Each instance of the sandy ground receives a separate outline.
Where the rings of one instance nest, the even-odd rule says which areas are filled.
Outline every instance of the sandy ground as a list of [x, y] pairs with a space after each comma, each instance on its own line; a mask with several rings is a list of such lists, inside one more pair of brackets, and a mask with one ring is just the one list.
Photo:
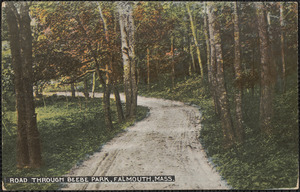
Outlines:
[[[198, 139], [201, 126], [200, 121], [201, 114], [197, 108], [186, 105], [180, 102], [153, 98], [149, 98], [138, 96], [138, 104], [150, 108], [150, 116], [130, 127], [123, 133], [119, 135], [103, 146], [102, 150], [93, 154], [89, 159], [85, 161], [78, 167], [74, 166], [66, 176], [144, 176], [167, 175], [175, 175], [175, 182], [147, 182], [141, 183], [133, 182], [109, 183], [111, 182], [87, 183], [73, 183], [66, 186], [61, 190], [149, 190], [154, 189], [158, 190], [179, 189], [229, 189], [226, 183], [212, 167], [209, 163]], [[59, 95], [65, 95], [68, 93], [56, 93]], [[124, 94], [120, 97], [124, 102]], [[95, 96], [102, 97], [99, 93]]]

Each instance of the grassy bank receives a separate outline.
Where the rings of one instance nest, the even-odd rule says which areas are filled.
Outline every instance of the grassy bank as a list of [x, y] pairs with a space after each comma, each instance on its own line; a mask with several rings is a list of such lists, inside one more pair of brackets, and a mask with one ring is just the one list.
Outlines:
[[[112, 100], [112, 114], [114, 130], [107, 130], [105, 125], [101, 99], [91, 99], [86, 102], [84, 98], [67, 98], [63, 96], [53, 96], [38, 100], [36, 110], [37, 114], [38, 128], [40, 132], [40, 136], [42, 143], [42, 155], [44, 163], [43, 167], [39, 170], [20, 170], [16, 169], [16, 112], [10, 111], [5, 111], [3, 118], [3, 123], [7, 129], [3, 129], [2, 165], [2, 177], [54, 177], [61, 176], [67, 173], [75, 164], [79, 164], [90, 155], [101, 149], [101, 146], [111, 139], [117, 134], [121, 132], [128, 126], [134, 122], [126, 122], [122, 124], [117, 123], [117, 119], [116, 108]], [[5, 187], [9, 190], [55, 190], [61, 187], [57, 184], [6, 184]], [[144, 107], [138, 107], [138, 121], [146, 116], [148, 109]]]
[[[251, 90], [245, 90], [244, 95], [243, 112], [244, 122], [245, 140], [243, 144], [237, 145], [229, 149], [224, 149], [223, 144], [223, 136], [221, 126], [220, 118], [215, 115], [213, 101], [209, 94], [209, 90], [205, 86], [206, 82], [202, 82], [201, 77], [194, 77], [177, 79], [176, 87], [172, 88], [170, 78], [164, 77], [160, 83], [151, 83], [149, 90], [147, 85], [140, 85], [139, 94], [146, 96], [156, 97], [176, 100], [200, 106], [202, 113], [202, 127], [200, 137], [200, 141], [204, 147], [209, 158], [212, 163], [220, 173], [234, 189], [259, 189], [282, 188], [292, 188], [296, 186], [298, 175], [298, 128], [297, 89], [290, 89], [284, 94], [275, 95], [274, 104], [274, 119], [272, 123], [274, 135], [268, 138], [263, 137], [260, 133], [258, 122], [259, 112], [259, 91], [256, 87], [252, 96]], [[234, 105], [233, 96], [229, 94], [229, 98], [232, 115], [234, 118]]]

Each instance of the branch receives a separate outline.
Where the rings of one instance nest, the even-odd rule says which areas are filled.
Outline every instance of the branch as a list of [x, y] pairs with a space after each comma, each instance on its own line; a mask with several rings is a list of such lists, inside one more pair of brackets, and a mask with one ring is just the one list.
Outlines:
[[95, 69], [91, 70], [88, 70], [82, 74], [78, 76], [74, 79], [70, 80], [72, 81], [66, 82], [61, 82], [60, 85], [66, 84], [70, 84], [75, 82], [79, 79], [90, 73], [92, 73], [96, 71]]

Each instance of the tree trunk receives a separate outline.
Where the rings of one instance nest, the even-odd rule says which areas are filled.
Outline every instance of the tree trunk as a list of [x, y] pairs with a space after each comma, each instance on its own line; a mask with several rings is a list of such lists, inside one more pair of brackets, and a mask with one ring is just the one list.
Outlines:
[[117, 110], [119, 124], [120, 123], [124, 121], [124, 116], [123, 112], [122, 105], [120, 98], [119, 92], [117, 88], [114, 86], [113, 85], [113, 89], [115, 97]]
[[[237, 2], [234, 2], [234, 31], [235, 51], [235, 57], [234, 64], [235, 76], [236, 80], [240, 80], [241, 79], [242, 71], [241, 62], [240, 43], [239, 23], [238, 13], [237, 11], [238, 7], [237, 6]], [[240, 86], [237, 86], [237, 89], [235, 95], [235, 100], [236, 120], [236, 135], [239, 142], [243, 142], [244, 133], [243, 129], [242, 106], [242, 91]]]
[[29, 5], [27, 2], [23, 2], [21, 8], [21, 14], [22, 24], [19, 25], [23, 27], [21, 30], [21, 36], [23, 40], [21, 48], [24, 56], [23, 58], [24, 62], [24, 77], [25, 93], [26, 93], [25, 97], [27, 121], [27, 132], [28, 144], [30, 160], [30, 167], [34, 168], [38, 168], [42, 165], [41, 148], [40, 143], [39, 132], [37, 128], [37, 121], [36, 117], [34, 100], [33, 93], [33, 81], [32, 76], [33, 72], [32, 45], [32, 35], [30, 23], [31, 21], [29, 14]]
[[[214, 103], [214, 109], [216, 114], [219, 115], [220, 115], [220, 104], [218, 98], [217, 80], [216, 77], [217, 71], [215, 47], [214, 32], [213, 28], [212, 27], [213, 23], [211, 22], [213, 21], [212, 18], [208, 18], [209, 24], [209, 31], [210, 49], [210, 55], [211, 73], [211, 88], [210, 90], [213, 97]], [[207, 12], [209, 15], [208, 9]]]
[[150, 51], [148, 47], [147, 49], [147, 82], [148, 92], [150, 89]]
[[134, 23], [132, 14], [132, 8], [130, 4], [132, 2], [119, 2], [119, 8], [120, 26], [121, 36], [122, 48], [122, 52], [124, 71], [124, 88], [126, 99], [126, 118], [134, 118], [136, 114], [137, 104], [137, 93], [136, 70], [135, 55], [134, 46], [135, 42], [134, 35]]
[[213, 6], [211, 2], [207, 5], [209, 5], [209, 12], [208, 16], [211, 29], [213, 34], [214, 40], [216, 58], [217, 70], [216, 76], [217, 82], [218, 98], [220, 106], [221, 117], [222, 127], [224, 135], [225, 141], [225, 147], [230, 147], [234, 142], [234, 134], [233, 129], [232, 120], [229, 108], [229, 106], [225, 84], [224, 76], [223, 59], [221, 45], [220, 30], [216, 18], [214, 11], [214, 4]]
[[39, 87], [37, 83], [36, 82], [33, 88], [34, 96], [34, 97], [38, 97], [39, 95]]
[[282, 66], [282, 72], [283, 88], [283, 92], [287, 91], [286, 90], [286, 66], [285, 59], [284, 42], [284, 18], [283, 13], [284, 9], [283, 6], [283, 2], [279, 2], [280, 6], [280, 21], [281, 31], [280, 29], [281, 35], [280, 33], [281, 39], [281, 50]]
[[7, 2], [7, 20], [9, 35], [10, 46], [12, 58], [12, 64], [14, 72], [14, 78], [16, 98], [17, 118], [17, 168], [23, 168], [29, 165], [30, 161], [29, 160], [28, 144], [27, 140], [26, 123], [26, 119], [25, 96], [23, 84], [23, 77], [22, 65], [21, 48], [19, 43], [20, 41], [19, 30], [17, 20], [17, 18], [14, 13], [13, 9], [15, 8], [12, 2]]
[[93, 72], [93, 76], [92, 89], [92, 98], [96, 97], [95, 96], [95, 92], [96, 82], [96, 72]]
[[195, 27], [194, 25], [192, 16], [189, 5], [190, 4], [186, 3], [187, 10], [189, 15], [191, 25], [192, 33], [194, 38], [194, 42], [196, 47], [197, 54], [200, 70], [200, 72], [203, 79], [204, 76], [203, 70], [203, 66], [202, 64], [200, 50], [196, 35]]
[[196, 73], [196, 67], [194, 58], [194, 54], [192, 44], [190, 44], [190, 51], [192, 62], [193, 69], [193, 73]]
[[84, 79], [84, 95], [87, 100], [89, 97], [88, 85], [88, 81], [86, 76]]
[[[106, 118], [107, 123], [109, 123], [111, 128], [113, 127], [112, 125], [110, 111], [110, 104], [109, 102], [111, 89], [112, 87], [115, 96], [117, 111], [118, 117], [118, 121], [121, 122], [124, 120], [124, 116], [123, 112], [122, 105], [120, 98], [119, 92], [115, 86], [114, 86], [116, 79], [115, 70], [113, 69], [114, 57], [112, 51], [109, 56], [110, 56], [110, 66], [106, 65], [106, 88], [106, 92], [104, 96], [106, 99], [105, 98], [106, 108], [106, 112], [109, 113], [109, 117], [108, 114]], [[100, 18], [101, 17], [103, 21], [104, 29], [106, 40], [108, 46], [111, 44], [109, 39], [107, 23], [105, 18], [102, 13], [101, 7], [99, 3], [100, 2], [97, 2], [100, 14]], [[115, 34], [116, 32], [116, 26], [117, 26], [115, 22], [114, 28]], [[111, 74], [109, 74], [109, 69], [111, 70]], [[110, 41], [112, 41], [113, 44], [115, 40], [116, 39]]]
[[267, 135], [270, 135], [272, 131], [271, 126], [271, 121], [273, 113], [272, 102], [272, 91], [273, 87], [272, 86], [272, 82], [270, 66], [271, 63], [269, 51], [270, 49], [267, 30], [268, 28], [266, 21], [265, 8], [264, 4], [262, 2], [259, 2], [255, 3], [257, 15], [258, 25], [258, 31], [260, 40], [261, 70], [261, 84], [260, 107], [260, 127], [262, 132]]
[[[189, 62], [189, 76], [192, 76], [193, 74], [193, 63], [191, 62]], [[189, 46], [188, 45], [187, 52], [191, 54], [191, 47]]]
[[172, 60], [171, 58], [172, 73], [172, 86], [174, 89], [175, 85], [175, 70], [174, 55], [174, 38], [172, 35], [171, 40], [171, 52]]
[[133, 15], [133, 11], [131, 5], [132, 4], [128, 4], [131, 6], [129, 8], [128, 27], [129, 25], [128, 32], [129, 48], [129, 52], [131, 68], [131, 79], [132, 99], [130, 115], [133, 118], [135, 118], [137, 110], [137, 90], [136, 71], [136, 67], [135, 48], [135, 29]]
[[[16, 89], [23, 88], [15, 92], [21, 91], [21, 94], [23, 98], [22, 102], [25, 103], [20, 105], [21, 111], [18, 111], [18, 116], [20, 116], [20, 129], [18, 132], [18, 150], [18, 158], [21, 158], [16, 165], [21, 168], [27, 165], [29, 159], [29, 168], [39, 168], [42, 163], [41, 151], [39, 133], [37, 128], [36, 117], [33, 93], [33, 81], [32, 77], [33, 71], [32, 64], [33, 66], [32, 55], [32, 43], [31, 28], [30, 24], [31, 20], [29, 16], [29, 6], [27, 2], [21, 2], [20, 5], [20, 13], [18, 13], [16, 8], [13, 3], [8, 3], [9, 10], [8, 12], [9, 22], [11, 37], [10, 37], [13, 55], [11, 57], [15, 57], [13, 66], [19, 67], [16, 72]], [[20, 147], [19, 144], [25, 145]], [[17, 97], [17, 103], [19, 102]], [[24, 127], [24, 122], [25, 124], [25, 130]], [[27, 143], [24, 142], [27, 140]], [[19, 97], [20, 95], [16, 96]]]
[[112, 119], [111, 117], [110, 102], [111, 85], [109, 84], [107, 84], [104, 92], [103, 99], [103, 104], [105, 115], [105, 121], [106, 125], [108, 128], [108, 129], [112, 130], [113, 128]]
[[207, 27], [208, 27], [207, 24], [207, 17], [206, 4], [204, 1], [204, 31], [206, 43], [207, 60], [208, 78], [208, 82], [211, 83], [212, 76], [211, 71], [210, 55], [210, 51], [209, 38]]
[[[97, 55], [93, 49], [90, 43], [88, 43], [88, 48], [91, 50], [93, 59], [94, 59], [95, 63], [96, 72], [99, 78], [99, 80], [103, 87], [103, 106], [105, 114], [105, 118], [106, 126], [110, 129], [114, 128], [113, 127], [111, 119], [110, 104], [110, 99], [111, 85], [107, 84], [108, 82], [103, 79], [100, 69], [100, 64], [97, 58]], [[87, 34], [83, 26], [79, 17], [77, 15], [76, 20], [78, 22], [81, 29], [85, 34]], [[98, 7], [100, 10], [100, 15], [105, 25], [105, 21], [102, 17], [103, 17], [101, 10], [101, 8], [98, 3]], [[108, 42], [108, 35], [106, 26], [104, 26], [106, 39]], [[107, 70], [108, 66], [106, 63], [106, 68]], [[106, 79], [109, 81], [109, 78]], [[108, 69], [106, 72], [108, 73]]]
[[74, 83], [71, 83], [71, 90], [72, 98], [75, 98], [75, 90]]

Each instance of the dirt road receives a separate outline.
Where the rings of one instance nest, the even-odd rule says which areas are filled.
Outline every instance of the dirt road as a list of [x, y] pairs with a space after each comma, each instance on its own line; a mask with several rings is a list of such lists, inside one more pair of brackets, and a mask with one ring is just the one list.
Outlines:
[[[201, 114], [197, 108], [179, 102], [160, 99], [142, 97], [138, 96], [138, 104], [150, 108], [150, 115], [143, 120], [128, 128], [127, 131], [116, 137], [105, 145], [100, 152], [95, 153], [79, 167], [73, 167], [67, 176], [136, 176], [175, 175], [175, 182], [165, 182], [155, 183], [151, 182], [139, 183], [128, 182], [120, 183], [79, 183], [69, 184], [61, 190], [140, 190], [155, 189], [159, 190], [176, 189], [228, 189], [226, 183], [212, 167], [208, 163], [206, 156], [198, 139], [200, 127], [200, 118]], [[58, 93], [58, 95], [64, 95], [67, 93]], [[97, 97], [101, 97], [101, 94], [96, 94]], [[121, 99], [124, 100], [124, 95], [121, 95]]]

